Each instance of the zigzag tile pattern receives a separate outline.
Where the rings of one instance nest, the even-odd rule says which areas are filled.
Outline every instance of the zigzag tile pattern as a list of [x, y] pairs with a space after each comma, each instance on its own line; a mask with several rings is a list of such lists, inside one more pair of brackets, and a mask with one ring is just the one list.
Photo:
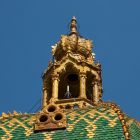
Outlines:
[[138, 125], [138, 123], [134, 120], [133, 120], [129, 127], [130, 135], [131, 140], [140, 140], [140, 125]]
[[[70, 110], [66, 111], [67, 123], [67, 128], [63, 130], [48, 131], [44, 132], [34, 133], [33, 128], [34, 130], [34, 126], [35, 118], [36, 120], [35, 114], [19, 115], [15, 115], [15, 116], [2, 119], [0, 119], [0, 140], [19, 140], [23, 139], [28, 140], [84, 140], [88, 139], [95, 140], [125, 140], [121, 123], [117, 115], [114, 110], [109, 107], [93, 107], [91, 108], [80, 109]], [[135, 126], [132, 126], [132, 131]]]

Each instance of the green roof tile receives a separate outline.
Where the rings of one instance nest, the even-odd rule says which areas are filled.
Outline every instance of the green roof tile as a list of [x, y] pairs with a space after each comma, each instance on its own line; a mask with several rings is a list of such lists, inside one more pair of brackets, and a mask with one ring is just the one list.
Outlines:
[[[22, 115], [11, 117], [3, 119], [0, 119], [0, 140], [8, 139], [11, 140], [17, 140], [21, 139], [30, 140], [45, 140], [43, 139], [52, 140], [87, 140], [85, 139], [92, 140], [125, 140], [124, 134], [123, 132], [122, 125], [119, 119], [118, 120], [118, 115], [112, 109], [108, 107], [93, 107], [91, 108], [77, 109], [72, 111], [72, 110], [66, 112], [67, 124], [67, 128], [62, 130], [49, 131], [43, 132], [34, 133], [33, 128], [34, 130], [35, 115], [37, 114], [32, 114]], [[139, 140], [140, 138], [140, 127], [134, 122], [130, 124], [129, 130], [131, 134], [131, 139], [134, 140]]]

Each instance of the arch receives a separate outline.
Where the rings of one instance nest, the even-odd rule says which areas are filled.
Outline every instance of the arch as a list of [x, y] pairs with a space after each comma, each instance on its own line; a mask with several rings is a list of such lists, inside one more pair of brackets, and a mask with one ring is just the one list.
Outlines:
[[[59, 84], [58, 99], [76, 98], [79, 96], [79, 90], [80, 86], [79, 83], [80, 85], [79, 78], [79, 69], [77, 69], [73, 63], [69, 62], [67, 63], [66, 63], [64, 67], [66, 68], [60, 72], [62, 73], [59, 74]], [[70, 94], [69, 95], [69, 96], [66, 95]]]
[[66, 66], [68, 65], [72, 65], [75, 69], [80, 70], [80, 66], [76, 63], [69, 59], [67, 59], [61, 63], [60, 62], [60, 66], [55, 69], [55, 72], [60, 74], [64, 71], [65, 71]]

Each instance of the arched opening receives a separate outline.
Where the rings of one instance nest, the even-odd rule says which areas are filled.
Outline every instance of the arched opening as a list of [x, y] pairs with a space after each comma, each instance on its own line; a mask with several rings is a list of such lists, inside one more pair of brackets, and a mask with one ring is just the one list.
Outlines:
[[78, 72], [75, 67], [74, 68], [72, 64], [67, 64], [66, 69], [65, 67], [65, 71], [63, 71], [60, 75], [59, 87], [58, 96], [59, 99], [63, 99], [76, 98], [79, 96], [80, 89], [80, 85]]

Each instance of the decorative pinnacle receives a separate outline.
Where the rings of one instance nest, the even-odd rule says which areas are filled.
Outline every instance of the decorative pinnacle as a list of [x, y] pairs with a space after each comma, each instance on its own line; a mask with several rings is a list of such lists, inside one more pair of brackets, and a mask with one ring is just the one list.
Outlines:
[[72, 34], [76, 34], [77, 35], [78, 34], [77, 29], [77, 21], [75, 16], [73, 16], [71, 20], [70, 29], [70, 36]]

